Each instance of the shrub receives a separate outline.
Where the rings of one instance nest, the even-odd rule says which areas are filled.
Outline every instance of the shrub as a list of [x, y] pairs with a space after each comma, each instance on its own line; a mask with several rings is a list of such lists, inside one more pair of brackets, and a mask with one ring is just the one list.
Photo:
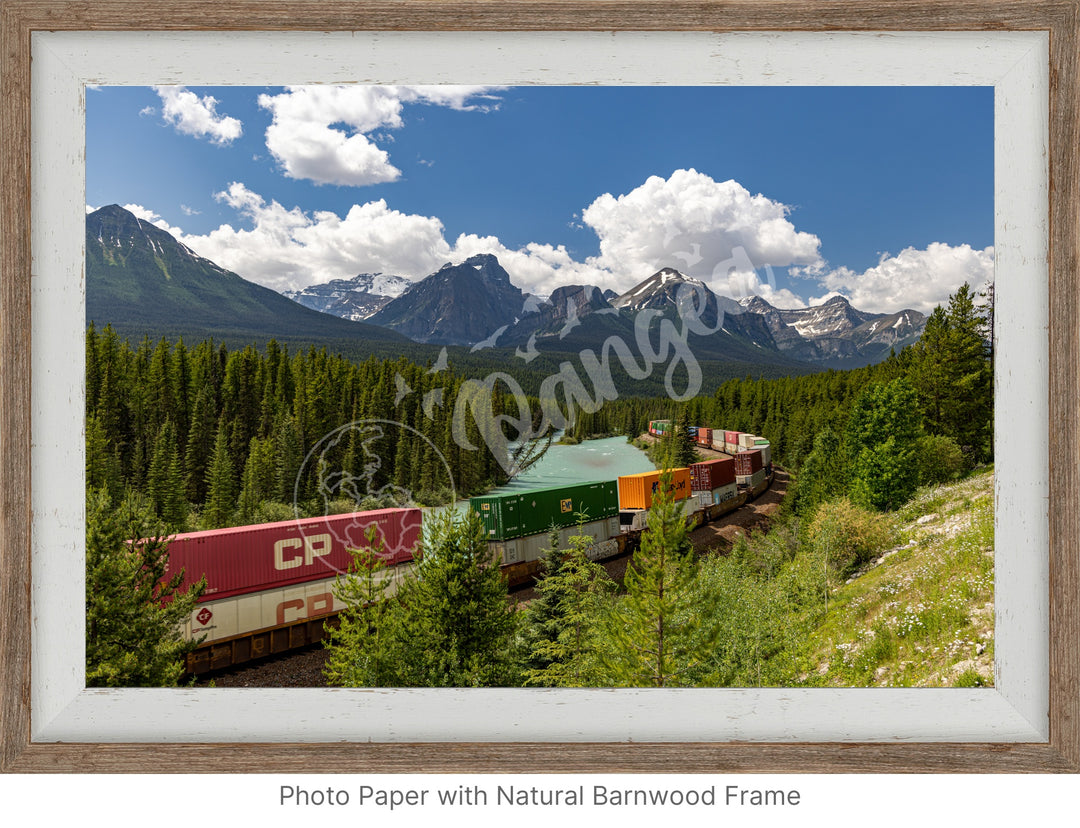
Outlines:
[[290, 504], [273, 501], [263, 501], [257, 507], [255, 513], [254, 522], [259, 523], [266, 523], [292, 520], [297, 517], [294, 507]]
[[954, 687], [963, 688], [982, 687], [988, 685], [983, 676], [976, 670], [972, 668], [968, 668], [959, 675], [954, 682]]
[[916, 450], [916, 455], [920, 485], [938, 485], [956, 480], [961, 477], [969, 464], [959, 445], [953, 438], [938, 435], [920, 437]]
[[845, 498], [820, 505], [808, 528], [810, 542], [815, 550], [825, 555], [830, 568], [843, 579], [881, 553], [892, 541], [892, 529], [890, 521], [885, 517], [855, 505]]

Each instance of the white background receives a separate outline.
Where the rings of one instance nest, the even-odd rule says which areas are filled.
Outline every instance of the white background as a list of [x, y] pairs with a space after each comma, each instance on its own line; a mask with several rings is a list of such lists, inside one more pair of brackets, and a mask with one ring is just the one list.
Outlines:
[[[344, 826], [427, 828], [436, 825], [490, 826], [509, 823], [516, 828], [595, 825], [601, 820], [627, 828], [673, 824], [681, 828], [728, 826], [861, 826], [887, 828], [986, 826], [1068, 825], [1075, 818], [1080, 776], [1053, 776], [705, 775], [679, 776], [638, 775], [600, 776], [424, 776], [414, 775], [320, 776], [298, 775], [234, 776], [180, 775], [168, 776], [0, 776], [0, 805], [7, 825], [53, 824], [109, 828], [139, 824], [162, 828], [225, 825], [293, 826], [318, 822]], [[494, 794], [496, 785], [567, 787], [599, 784], [614, 788], [699, 788], [716, 785], [718, 798], [727, 785], [801, 791], [802, 803], [793, 807], [687, 807], [645, 808], [405, 807], [395, 810], [359, 805], [359, 788], [363, 786], [413, 789], [480, 785]], [[299, 807], [278, 805], [280, 785], [349, 790], [352, 802], [346, 807]]]

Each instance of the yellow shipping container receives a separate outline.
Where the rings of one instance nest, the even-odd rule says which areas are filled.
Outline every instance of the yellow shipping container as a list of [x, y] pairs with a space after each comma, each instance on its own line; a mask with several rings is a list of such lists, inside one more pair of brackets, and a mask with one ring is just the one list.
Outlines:
[[[619, 509], [647, 509], [651, 507], [654, 494], [659, 489], [661, 472], [659, 470], [618, 477]], [[689, 468], [679, 468], [671, 470], [671, 479], [670, 490], [674, 500], [683, 500], [691, 495], [691, 476]]]

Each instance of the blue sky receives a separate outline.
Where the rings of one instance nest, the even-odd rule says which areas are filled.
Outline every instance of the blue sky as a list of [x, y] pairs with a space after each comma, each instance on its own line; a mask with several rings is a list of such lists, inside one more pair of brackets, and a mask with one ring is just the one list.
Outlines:
[[993, 91], [987, 88], [534, 87], [95, 88], [87, 93], [87, 204], [94, 207], [117, 202], [167, 228], [199, 253], [253, 281], [281, 290], [377, 270], [421, 279], [444, 262], [493, 251], [521, 288], [544, 295], [560, 284], [591, 283], [623, 292], [662, 266], [673, 266], [736, 298], [755, 292], [783, 307], [816, 302], [840, 291], [865, 310], [929, 309], [965, 281], [980, 284], [993, 273]]

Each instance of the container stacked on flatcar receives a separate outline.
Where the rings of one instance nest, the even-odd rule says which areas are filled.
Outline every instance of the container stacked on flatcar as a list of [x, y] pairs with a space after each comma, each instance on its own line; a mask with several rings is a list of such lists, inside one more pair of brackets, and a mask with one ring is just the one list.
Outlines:
[[740, 432], [734, 431], [724, 431], [724, 451], [729, 454], [734, 455], [738, 453], [739, 449], [739, 439], [741, 435]]
[[712, 448], [713, 442], [713, 428], [698, 426], [696, 441], [698, 445], [708, 448]]
[[582, 534], [593, 537], [594, 543], [587, 551], [590, 557], [603, 557], [610, 551], [608, 542], [619, 534], [617, 515], [619, 510], [616, 481], [594, 481], [575, 485], [541, 488], [470, 498], [470, 508], [481, 516], [489, 546], [495, 558], [504, 566], [538, 561], [550, 545], [550, 530], [560, 531], [560, 547], [565, 548], [572, 536]]
[[[662, 471], [657, 470], [631, 475], [619, 476], [618, 482], [619, 523], [621, 531], [635, 531], [645, 528], [646, 513], [652, 505], [654, 496], [660, 489]], [[671, 470], [668, 491], [674, 501], [682, 501], [691, 497], [690, 469], [685, 467]]]
[[[289, 627], [300, 627], [344, 609], [332, 589], [339, 574], [347, 572], [352, 560], [350, 549], [372, 549], [388, 566], [381, 577], [391, 580], [391, 591], [401, 576], [404, 564], [412, 560], [421, 539], [422, 514], [419, 508], [377, 510], [232, 528], [176, 534], [169, 543], [169, 567], [167, 576], [184, 571], [183, 589], [206, 577], [207, 588], [185, 625], [184, 635], [211, 644], [243, 640], [243, 657], [237, 656], [237, 647], [223, 648], [218, 664], [212, 655], [188, 669], [198, 672], [296, 646], [296, 637], [321, 636], [321, 628], [290, 633]], [[284, 643], [277, 643], [270, 631], [285, 631]], [[374, 547], [367, 537], [373, 532]]]
[[736, 497], [737, 492], [735, 462], [733, 458], [720, 458], [693, 464], [689, 467], [691, 474], [691, 489], [694, 496], [698, 498], [700, 503], [705, 506], [719, 504]]
[[654, 436], [661, 437], [665, 435], [671, 427], [671, 420], [652, 420], [649, 425], [649, 433]]
[[735, 462], [736, 482], [738, 486], [753, 489], [762, 484], [765, 480], [767, 473], [763, 463], [762, 451], [753, 449], [738, 452], [735, 456]]

